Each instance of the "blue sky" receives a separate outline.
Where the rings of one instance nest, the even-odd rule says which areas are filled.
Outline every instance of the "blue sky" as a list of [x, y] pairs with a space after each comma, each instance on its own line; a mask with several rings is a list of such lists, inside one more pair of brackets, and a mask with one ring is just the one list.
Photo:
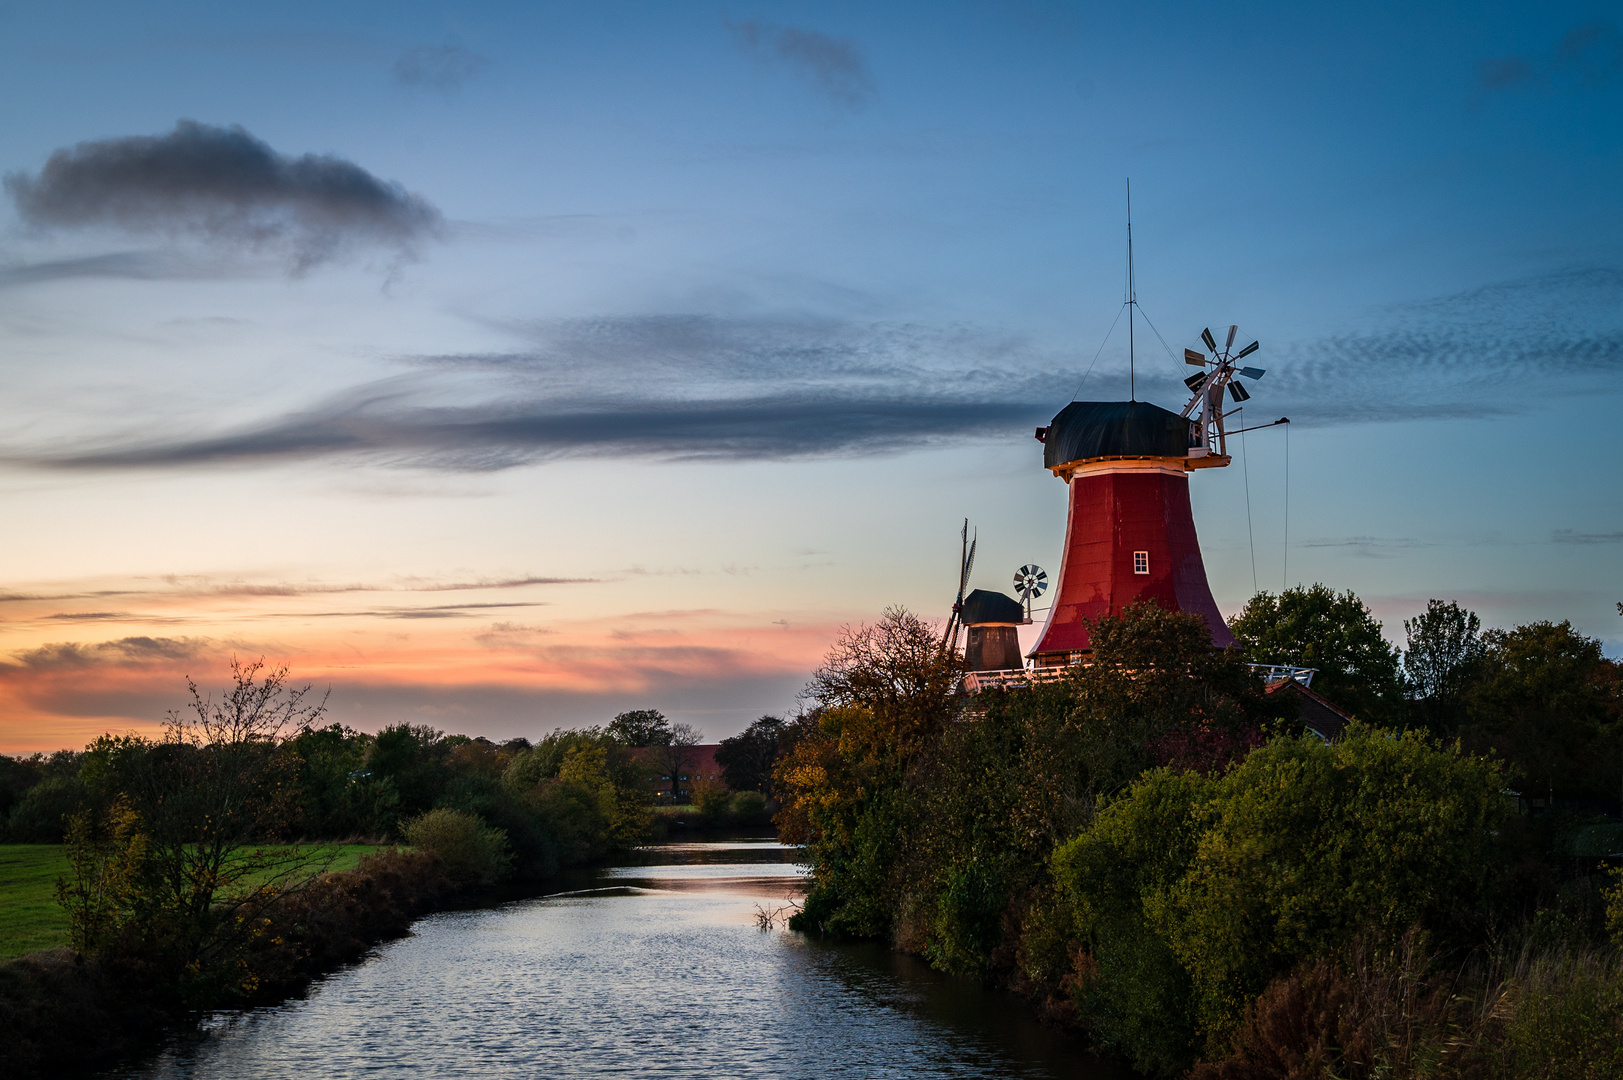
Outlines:
[[[13, 5], [0, 7], [0, 91], [14, 104], [0, 138], [1, 495], [9, 502], [0, 611], [3, 747], [52, 746], [159, 718], [187, 672], [206, 681], [230, 653], [265, 654], [333, 687], [334, 716], [364, 726], [405, 718], [494, 735], [531, 733], [652, 704], [719, 737], [785, 707], [836, 630], [894, 603], [945, 616], [962, 518], [982, 527], [977, 586], [999, 588], [1022, 562], [1057, 565], [1065, 500], [1029, 433], [1069, 399], [1124, 397], [1127, 361], [1122, 305], [1124, 186], [1132, 178], [1139, 296], [1155, 331], [1138, 326], [1139, 396], [1179, 406], [1177, 349], [1231, 321], [1263, 342], [1256, 420], [1291, 415], [1288, 560], [1284, 433], [1250, 435], [1242, 464], [1192, 478], [1197, 522], [1219, 606], [1235, 611], [1254, 589], [1319, 580], [1363, 595], [1394, 636], [1430, 596], [1461, 599], [1494, 625], [1564, 617], [1623, 652], [1623, 520], [1613, 445], [1623, 372], [1623, 15], [1596, 5], [606, 4], [582, 5]], [[257, 188], [222, 170], [200, 201], [149, 171], [189, 146], [268, 169]]]

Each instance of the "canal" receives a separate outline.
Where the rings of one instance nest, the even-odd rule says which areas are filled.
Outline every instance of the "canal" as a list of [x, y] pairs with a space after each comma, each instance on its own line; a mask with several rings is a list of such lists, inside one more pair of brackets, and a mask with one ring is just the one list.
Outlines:
[[144, 1061], [106, 1076], [146, 1080], [165, 1078], [554, 1077], [923, 1077], [1117, 1080], [1128, 1073], [1082, 1055], [1076, 1043], [1033, 1022], [1020, 1002], [873, 945], [832, 944], [758, 925], [756, 911], [777, 909], [803, 888], [794, 852], [769, 839], [734, 839], [649, 846], [569, 883], [569, 891], [517, 900], [496, 907], [436, 914], [417, 923], [411, 936], [380, 947], [364, 961], [321, 980], [301, 999], [249, 1011], [215, 1013]]

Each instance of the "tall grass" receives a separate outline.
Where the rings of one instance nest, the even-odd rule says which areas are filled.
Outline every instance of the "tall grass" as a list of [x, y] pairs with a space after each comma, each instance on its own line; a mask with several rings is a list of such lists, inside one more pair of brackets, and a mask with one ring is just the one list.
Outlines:
[[1473, 960], [1451, 970], [1424, 953], [1413, 933], [1392, 950], [1359, 949], [1341, 965], [1320, 959], [1271, 984], [1249, 1007], [1227, 1058], [1198, 1064], [1190, 1074], [1192, 1080], [1596, 1080], [1623, 1077], [1623, 951], [1578, 945], [1527, 946], [1513, 955]]

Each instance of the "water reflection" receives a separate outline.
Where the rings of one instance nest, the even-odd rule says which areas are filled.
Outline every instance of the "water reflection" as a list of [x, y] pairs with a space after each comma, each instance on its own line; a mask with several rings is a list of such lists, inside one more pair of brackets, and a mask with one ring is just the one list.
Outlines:
[[529, 1077], [667, 1076], [674, 1077], [931, 1077], [1108, 1078], [1124, 1074], [1081, 1057], [1072, 1043], [1032, 1022], [1018, 1002], [930, 971], [926, 966], [876, 946], [836, 946], [754, 926], [756, 906], [775, 908], [803, 887], [794, 852], [767, 840], [669, 844], [639, 851], [559, 893], [484, 910], [443, 913], [421, 921], [412, 937], [384, 946], [371, 958], [316, 985], [305, 999], [238, 1014], [220, 1014], [146, 1064], [114, 1075], [145, 1078], [430, 1076]]

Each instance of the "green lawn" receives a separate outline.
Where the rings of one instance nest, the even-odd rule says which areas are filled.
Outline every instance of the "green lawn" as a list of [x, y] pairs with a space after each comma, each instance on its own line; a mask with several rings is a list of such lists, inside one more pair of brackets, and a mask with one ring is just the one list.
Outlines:
[[0, 845], [0, 958], [66, 944], [68, 927], [66, 913], [54, 900], [54, 881], [68, 867], [62, 845]]
[[[66, 914], [55, 901], [54, 882], [69, 869], [64, 846], [58, 845], [0, 845], [0, 959], [67, 944], [68, 925]], [[353, 869], [361, 856], [380, 849], [370, 845], [340, 845], [317, 850], [335, 855], [330, 870]]]

